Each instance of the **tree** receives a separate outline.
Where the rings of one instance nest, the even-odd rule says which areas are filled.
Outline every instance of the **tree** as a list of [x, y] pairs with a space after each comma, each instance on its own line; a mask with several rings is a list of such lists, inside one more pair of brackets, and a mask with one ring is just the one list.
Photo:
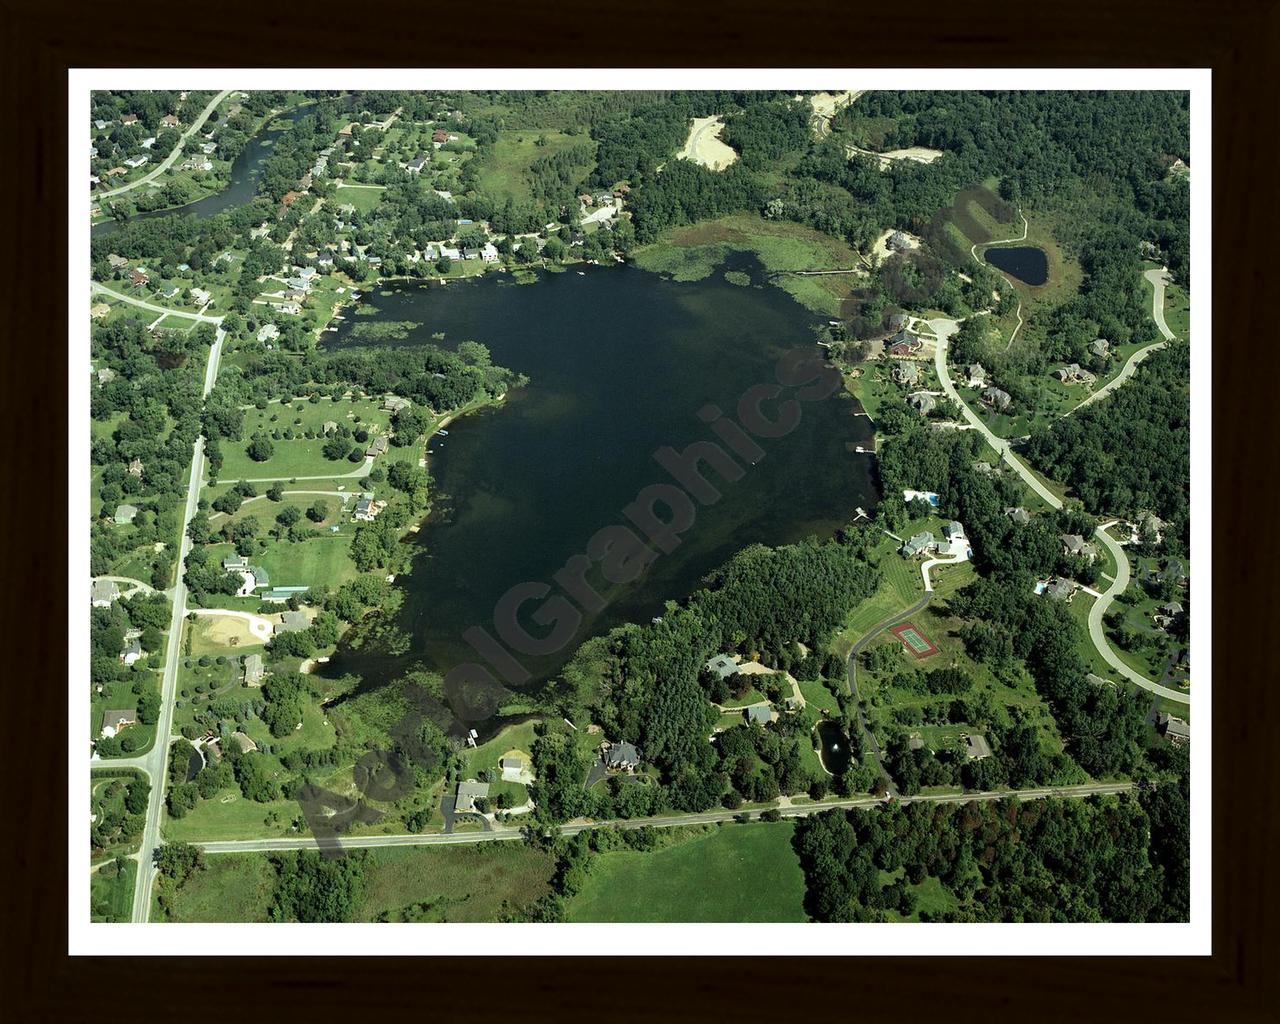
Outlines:
[[274, 453], [274, 446], [270, 438], [266, 434], [256, 433], [245, 450], [250, 458], [257, 462], [267, 462]]
[[266, 495], [271, 502], [279, 502], [283, 500], [284, 494], [284, 488], [282, 483], [277, 481], [267, 490]]
[[323, 522], [328, 517], [329, 509], [327, 503], [322, 500], [317, 500], [308, 509], [306, 515], [312, 522], [319, 523]]

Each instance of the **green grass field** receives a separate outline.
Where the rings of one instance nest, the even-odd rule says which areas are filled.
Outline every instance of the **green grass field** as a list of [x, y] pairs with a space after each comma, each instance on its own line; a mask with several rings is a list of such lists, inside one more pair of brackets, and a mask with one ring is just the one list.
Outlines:
[[90, 886], [90, 914], [92, 922], [127, 923], [131, 917], [132, 903], [138, 865], [133, 860], [125, 860], [123, 872], [118, 871], [116, 862], [112, 861], [93, 871]]
[[350, 183], [344, 183], [344, 185], [336, 188], [326, 203], [335, 209], [345, 205], [351, 205], [360, 213], [367, 213], [377, 208], [382, 199], [385, 189], [380, 186], [369, 186]]
[[759, 823], [728, 824], [649, 853], [619, 851], [597, 856], [582, 890], [569, 902], [567, 916], [570, 922], [801, 922], [807, 919], [803, 909], [804, 877], [791, 843], [795, 825], [791, 822]]
[[[531, 200], [528, 179], [529, 166], [536, 160], [576, 146], [594, 146], [593, 141], [586, 135], [570, 136], [558, 131], [545, 129], [518, 129], [500, 131], [480, 170], [477, 187], [481, 193], [501, 199], [511, 195], [519, 204]], [[584, 180], [595, 164], [593, 160], [578, 167]]]
[[551, 855], [517, 842], [503, 842], [441, 847], [405, 847], [374, 850], [367, 874], [368, 882], [363, 899], [354, 916], [355, 921], [478, 922], [500, 921], [507, 910], [527, 906], [549, 891], [555, 863]]
[[169, 922], [256, 923], [265, 922], [275, 885], [275, 872], [265, 854], [206, 855], [204, 870], [194, 873], [172, 896]]

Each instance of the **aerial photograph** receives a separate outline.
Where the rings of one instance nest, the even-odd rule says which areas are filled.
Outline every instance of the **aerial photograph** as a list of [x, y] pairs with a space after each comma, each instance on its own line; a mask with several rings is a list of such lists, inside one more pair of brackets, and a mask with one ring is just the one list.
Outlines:
[[[71, 680], [78, 791], [88, 784], [89, 923], [846, 923], [890, 925], [929, 923], [1188, 923], [1191, 918], [1191, 632], [1195, 554], [1191, 542], [1191, 92], [1170, 89], [840, 90], [261, 89], [95, 89], [88, 95], [88, 325], [82, 312], [84, 247], [74, 252], [73, 393], [88, 394], [88, 552], [86, 653]], [[84, 220], [82, 155], [73, 144], [71, 217]]]

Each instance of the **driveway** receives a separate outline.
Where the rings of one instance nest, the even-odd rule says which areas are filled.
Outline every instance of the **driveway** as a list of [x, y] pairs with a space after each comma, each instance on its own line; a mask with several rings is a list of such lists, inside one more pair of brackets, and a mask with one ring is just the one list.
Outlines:
[[259, 640], [264, 643], [270, 641], [273, 631], [273, 625], [270, 620], [258, 615], [244, 611], [217, 609], [205, 609], [191, 609], [190, 613], [198, 616], [217, 617], [229, 617], [247, 620], [250, 631]]
[[1094, 402], [1115, 390], [1132, 377], [1138, 365], [1152, 353], [1163, 349], [1174, 336], [1166, 323], [1163, 310], [1165, 286], [1169, 277], [1167, 270], [1162, 269], [1146, 271], [1143, 276], [1153, 287], [1152, 317], [1165, 340], [1151, 344], [1131, 354], [1125, 364], [1115, 378], [1077, 405], [1072, 411], [1076, 411]]
[[150, 182], [168, 170], [182, 153], [184, 145], [191, 135], [200, 129], [220, 102], [229, 95], [231, 90], [223, 90], [215, 96], [188, 129], [182, 133], [176, 146], [166, 159], [152, 171], [136, 181], [118, 188], [97, 194], [94, 199], [101, 200], [125, 193]]

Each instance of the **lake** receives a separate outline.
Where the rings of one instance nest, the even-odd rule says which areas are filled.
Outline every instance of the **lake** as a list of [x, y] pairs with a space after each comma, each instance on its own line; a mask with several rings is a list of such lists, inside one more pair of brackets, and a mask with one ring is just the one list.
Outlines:
[[[231, 166], [231, 183], [219, 192], [183, 206], [134, 214], [130, 221], [166, 216], [186, 216], [209, 217], [235, 207], [246, 205], [255, 198], [262, 167], [275, 142], [287, 129], [264, 129], [252, 138]], [[272, 117], [269, 122], [283, 121], [294, 122], [311, 111], [310, 105], [304, 105]], [[101, 237], [115, 233], [120, 227], [114, 220], [95, 225], [91, 230], [92, 237]], [[132, 193], [125, 193], [121, 198], [128, 198]]]
[[1029, 285], [1036, 286], [1044, 285], [1048, 278], [1048, 260], [1045, 251], [1037, 247], [1029, 246], [987, 248], [983, 254], [985, 261], [996, 268]]
[[[343, 348], [354, 324], [382, 320], [422, 323], [402, 344], [423, 344], [442, 331], [446, 348], [471, 339], [489, 346], [494, 362], [529, 376], [530, 385], [514, 391], [503, 405], [461, 418], [429, 443], [434, 492], [433, 513], [412, 541], [419, 549], [411, 574], [401, 579], [405, 597], [399, 625], [413, 638], [403, 657], [342, 648], [323, 670], [327, 677], [356, 672], [367, 689], [421, 663], [442, 673], [462, 662], [480, 660], [460, 635], [474, 624], [493, 630], [494, 604], [514, 584], [549, 580], [600, 528], [627, 521], [621, 512], [643, 486], [672, 480], [652, 456], [664, 444], [680, 450], [696, 440], [715, 439], [695, 414], [710, 401], [731, 413], [748, 387], [774, 381], [775, 363], [785, 350], [817, 351], [812, 330], [816, 318], [778, 288], [731, 285], [721, 271], [735, 268], [763, 281], [758, 262], [738, 256], [705, 281], [681, 284], [626, 265], [541, 274], [535, 284], [517, 285], [506, 274], [443, 286], [402, 282], [392, 296], [368, 295], [377, 316], [348, 316], [324, 347]], [[800, 425], [785, 437], [761, 442], [767, 453], [735, 483], [723, 483], [708, 470], [724, 498], [700, 509], [675, 552], [662, 555], [635, 583], [616, 589], [607, 608], [585, 622], [565, 651], [521, 660], [539, 683], [555, 675], [582, 641], [624, 621], [646, 622], [662, 613], [664, 600], [686, 598], [706, 573], [752, 542], [780, 545], [812, 534], [827, 536], [852, 517], [854, 508], [876, 505], [873, 460], [852, 450], [870, 443], [874, 430], [854, 399], [844, 394], [804, 405]], [[525, 624], [538, 637], [546, 628]]]

